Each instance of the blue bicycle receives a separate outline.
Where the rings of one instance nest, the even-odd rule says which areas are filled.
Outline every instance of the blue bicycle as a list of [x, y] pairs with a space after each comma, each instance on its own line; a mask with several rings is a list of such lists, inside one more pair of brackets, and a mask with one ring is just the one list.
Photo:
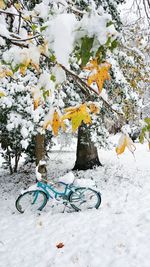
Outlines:
[[101, 203], [101, 194], [95, 190], [91, 189], [92, 188], [81, 187], [77, 187], [72, 184], [67, 184], [63, 182], [51, 183], [45, 183], [41, 181], [38, 181], [33, 190], [31, 186], [31, 188], [23, 192], [17, 199], [15, 204], [17, 209], [20, 213], [24, 213], [25, 211], [32, 210], [37, 210], [41, 211], [46, 205], [48, 200], [53, 199], [60, 201], [65, 205], [70, 205], [74, 210], [78, 211], [82, 211], [82, 210], [95, 208], [98, 209]]

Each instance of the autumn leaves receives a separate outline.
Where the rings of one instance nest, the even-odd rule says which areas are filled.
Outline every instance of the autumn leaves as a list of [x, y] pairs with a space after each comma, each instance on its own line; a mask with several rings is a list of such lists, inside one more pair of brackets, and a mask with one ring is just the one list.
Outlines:
[[[90, 113], [94, 113], [95, 114], [99, 112], [99, 108], [96, 103], [90, 102], [88, 103], [83, 103], [74, 107], [69, 107], [64, 110], [64, 113], [62, 117], [60, 110], [57, 108], [50, 108], [50, 116], [48, 113], [48, 115], [45, 119], [43, 126], [44, 129], [49, 129], [47, 128], [51, 127], [54, 135], [58, 135], [58, 132], [61, 127], [65, 132], [66, 127], [64, 121], [68, 119], [69, 120], [71, 120], [72, 126], [72, 131], [75, 132], [82, 123], [82, 122], [86, 124], [91, 124], [91, 118]], [[108, 72], [110, 68], [110, 64], [106, 62], [99, 64], [98, 63], [97, 58], [93, 59], [84, 67], [85, 75], [87, 75], [87, 84], [90, 86], [94, 84], [94, 82], [97, 86], [99, 94], [101, 93], [103, 85], [105, 81], [106, 80], [110, 79], [110, 76]], [[40, 53], [34, 58], [36, 58], [36, 62], [34, 62], [32, 58], [33, 56], [31, 52], [29, 56], [29, 49], [24, 48], [21, 52], [22, 60], [23, 58], [22, 63], [19, 68], [22, 75], [25, 75], [27, 69], [31, 64], [38, 72], [39, 70], [39, 66], [38, 64]], [[39, 92], [37, 95], [37, 90], [32, 90], [33, 103], [34, 105], [34, 110], [36, 110], [40, 104], [40, 96]], [[10, 73], [3, 71], [0, 75], [6, 76], [10, 75]], [[3, 95], [2, 93], [1, 98]]]
[[132, 140], [128, 135], [128, 134], [123, 133], [120, 138], [118, 142], [118, 146], [116, 147], [116, 151], [117, 155], [123, 154], [122, 153], [126, 150], [124, 149], [128, 148], [130, 152], [134, 153], [134, 152], [136, 148]]
[[105, 80], [110, 80], [110, 76], [109, 72], [108, 72], [111, 66], [108, 62], [101, 63], [99, 66], [97, 59], [94, 59], [90, 61], [90, 63], [83, 69], [87, 70], [91, 71], [91, 72], [88, 77], [87, 82], [90, 87], [94, 82], [95, 82], [97, 86], [99, 94], [100, 93], [101, 93]]
[[60, 111], [54, 109], [53, 113], [47, 117], [44, 123], [44, 129], [48, 129], [49, 127], [49, 125], [52, 129], [54, 135], [56, 136], [58, 135], [58, 131], [61, 127], [65, 132], [66, 128], [64, 121], [67, 119], [71, 120], [72, 126], [72, 131], [75, 132], [82, 123], [83, 122], [86, 124], [91, 124], [91, 118], [89, 113], [95, 113], [95, 114], [99, 112], [99, 109], [97, 105], [93, 103], [89, 103], [88, 105], [85, 103], [78, 106], [66, 108], [64, 111], [66, 113], [62, 116], [60, 112]]
[[[72, 131], [75, 132], [79, 127], [82, 123], [82, 122], [86, 124], [91, 124], [91, 118], [90, 113], [94, 113], [95, 114], [99, 112], [99, 108], [97, 104], [93, 103], [89, 102], [91, 103], [84, 103], [74, 107], [69, 107], [64, 110], [64, 115], [62, 116], [60, 111], [56, 109], [53, 110], [53, 114], [50, 115], [44, 122], [44, 129], [48, 129], [50, 125], [52, 129], [54, 135], [58, 135], [58, 131], [61, 127], [65, 132], [66, 127], [64, 123], [65, 120], [71, 120], [72, 127]], [[110, 76], [108, 72], [110, 67], [110, 64], [106, 62], [99, 65], [97, 61], [97, 59], [93, 59], [88, 63], [86, 67], [84, 67], [84, 70], [89, 71], [87, 81], [88, 85], [90, 86], [94, 83], [96, 83], [98, 90], [99, 93], [101, 93], [103, 85], [105, 81], [105, 80], [110, 79]]]
[[[43, 124], [43, 129], [51, 129], [54, 135], [57, 136], [60, 129], [64, 131], [66, 130], [66, 126], [65, 121], [70, 119], [72, 127], [72, 132], [76, 132], [76, 131], [83, 122], [88, 125], [92, 123], [91, 114], [95, 114], [99, 113], [100, 109], [98, 103], [90, 102], [86, 103], [78, 104], [77, 106], [71, 107], [64, 109], [64, 113], [62, 116], [60, 109], [56, 107], [51, 107], [49, 112], [45, 118]], [[105, 80], [110, 80], [109, 70], [111, 66], [108, 62], [104, 62], [99, 65], [97, 59], [92, 59], [84, 68], [85, 72], [87, 72], [87, 84], [90, 86], [95, 83], [97, 87], [99, 95], [101, 93]], [[128, 135], [123, 133], [120, 138], [116, 150], [117, 155], [121, 154], [125, 151], [126, 147], [133, 153], [135, 149], [135, 145], [134, 144]], [[20, 71], [22, 75], [24, 75], [29, 65], [33, 63], [29, 57], [25, 57], [26, 62], [20, 66]], [[40, 104], [40, 98], [38, 93], [33, 91], [32, 94], [34, 106], [34, 110], [36, 110]], [[0, 77], [2, 78], [6, 76], [11, 76], [11, 73], [6, 69], [0, 72]], [[5, 96], [4, 92], [0, 91], [0, 98]], [[38, 71], [38, 65], [34, 64], [35, 69]]]

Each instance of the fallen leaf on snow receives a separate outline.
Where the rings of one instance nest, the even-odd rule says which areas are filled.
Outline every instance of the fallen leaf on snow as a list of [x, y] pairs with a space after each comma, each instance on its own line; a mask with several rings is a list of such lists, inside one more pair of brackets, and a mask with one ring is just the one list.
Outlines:
[[64, 245], [61, 241], [60, 243], [55, 246], [58, 248], [58, 249], [64, 247]]

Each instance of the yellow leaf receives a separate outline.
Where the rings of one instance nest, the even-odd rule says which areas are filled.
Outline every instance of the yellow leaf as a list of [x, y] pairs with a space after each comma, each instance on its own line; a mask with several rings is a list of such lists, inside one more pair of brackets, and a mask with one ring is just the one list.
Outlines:
[[52, 115], [52, 120], [51, 118], [47, 118], [44, 123], [43, 128], [46, 129], [50, 126], [48, 125], [51, 125], [53, 132], [53, 133], [56, 137], [58, 134], [59, 127], [60, 128], [62, 128], [64, 132], [66, 129], [66, 127], [64, 123], [61, 119], [59, 114], [58, 111], [55, 110], [53, 114]]
[[39, 64], [33, 60], [31, 54], [30, 56], [31, 51], [30, 53], [29, 49], [25, 49], [27, 48], [21, 50], [23, 51], [20, 54], [20, 56], [22, 60], [21, 59], [20, 69], [20, 73], [24, 76], [28, 67], [30, 66], [28, 65], [32, 66], [38, 73], [40, 71]]
[[132, 153], [134, 152], [136, 148], [132, 140], [128, 135], [124, 134], [122, 134], [119, 140], [118, 145], [116, 148], [116, 152], [118, 156], [119, 155], [122, 154], [125, 150], [126, 146]]
[[37, 88], [33, 86], [32, 85], [31, 89], [33, 101], [34, 106], [34, 110], [36, 110], [38, 108], [39, 104], [41, 101], [41, 92], [39, 88], [37, 86]]
[[99, 67], [97, 60], [97, 58], [91, 60], [90, 61], [87, 65], [87, 66], [84, 67], [85, 70], [89, 70], [98, 69]]
[[6, 76], [11, 76], [12, 77], [13, 76], [13, 72], [11, 70], [7, 69], [6, 70], [5, 72]]
[[97, 59], [95, 59], [89, 62], [91, 63], [87, 65], [84, 69], [86, 69], [92, 71], [92, 72], [89, 76], [87, 82], [89, 86], [93, 83], [95, 82], [97, 85], [99, 93], [101, 93], [103, 85], [105, 81], [105, 80], [109, 80], [110, 78], [110, 76], [108, 72], [111, 66], [108, 62], [105, 62], [99, 65], [98, 64]]
[[[20, 66], [20, 73], [24, 76], [28, 67], [31, 62], [30, 58], [28, 57], [26, 57], [25, 61], [24, 59]], [[23, 53], [22, 52], [22, 54], [23, 54]]]
[[6, 6], [6, 5], [3, 0], [0, 0], [0, 9], [4, 9]]
[[39, 104], [40, 98], [38, 98], [34, 100], [34, 110], [36, 110], [38, 108]]
[[57, 111], [55, 111], [53, 116], [52, 125], [51, 124], [53, 131], [54, 135], [57, 136], [58, 135], [58, 131], [60, 126], [61, 125], [59, 116]]
[[78, 107], [71, 107], [67, 109], [65, 109], [66, 113], [66, 114], [62, 116], [62, 121], [66, 119], [71, 119], [72, 123], [72, 131], [75, 132], [82, 123], [83, 121], [85, 124], [89, 124], [91, 123], [91, 119], [89, 113], [88, 113], [86, 104], [82, 104]]
[[83, 122], [86, 124], [91, 124], [92, 120], [91, 122], [91, 118], [89, 114], [87, 113], [83, 119]]
[[11, 76], [12, 77], [13, 76], [13, 72], [9, 69], [4, 69], [0, 70], [0, 78], [3, 78], [7, 76]]
[[0, 91], [0, 97], [3, 97], [7, 95], [2, 91]]
[[99, 108], [96, 104], [92, 103], [90, 103], [89, 108], [91, 112], [95, 114], [99, 113], [100, 109]]
[[48, 54], [48, 41], [44, 41], [44, 44], [40, 45], [39, 48], [40, 53], [46, 55]]
[[67, 107], [69, 108], [65, 108], [64, 111], [65, 113], [70, 112], [74, 111], [73, 112], [76, 110], [76, 107]]
[[24, 76], [26, 72], [27, 68], [26, 66], [22, 65], [20, 67], [20, 74]]
[[14, 5], [16, 9], [20, 11], [22, 8], [20, 3], [15, 3]]
[[39, 65], [32, 62], [31, 63], [32, 67], [36, 69], [37, 72], [41, 72], [40, 71]]
[[81, 124], [82, 122], [82, 117], [80, 113], [79, 112], [75, 112], [77, 113], [73, 115], [75, 116], [72, 117], [72, 131], [75, 132]]
[[116, 147], [116, 151], [117, 155], [118, 155], [122, 154], [125, 150], [126, 146], [126, 140], [127, 139], [123, 138], [121, 143], [117, 145], [119, 146]]
[[29, 15], [22, 15], [22, 17], [25, 21], [26, 20], [30, 22], [31, 20], [31, 16]]

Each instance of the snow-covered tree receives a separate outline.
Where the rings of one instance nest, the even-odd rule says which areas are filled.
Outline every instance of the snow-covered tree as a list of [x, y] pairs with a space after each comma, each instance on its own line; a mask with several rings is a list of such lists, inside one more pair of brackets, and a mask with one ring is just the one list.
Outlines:
[[[44, 142], [46, 130], [50, 130], [55, 136], [60, 132], [65, 131], [68, 125], [67, 120], [71, 120], [72, 125], [72, 129], [75, 133], [79, 127], [90, 128], [90, 130], [86, 129], [88, 138], [93, 144], [98, 143], [104, 146], [107, 142], [108, 130], [110, 122], [117, 120], [124, 121], [123, 114], [125, 103], [121, 99], [132, 99], [133, 102], [137, 100], [137, 94], [132, 92], [128, 82], [120, 68], [117, 52], [114, 54], [113, 52], [117, 45], [117, 41], [119, 35], [116, 29], [119, 29], [121, 24], [116, 7], [123, 0], [109, 1], [104, 0], [98, 1], [67, 1], [63, 0], [59, 1], [43, 0], [45, 1], [1, 1], [0, 32], [1, 59], [0, 74], [1, 79], [0, 104], [2, 109], [9, 110], [7, 114], [7, 123], [6, 127], [7, 131], [19, 131], [20, 135], [20, 146], [26, 150], [33, 137], [36, 136], [37, 164], [40, 159], [44, 157]], [[93, 159], [92, 166], [96, 163]], [[96, 154], [95, 149], [92, 155]]]
[[[21, 136], [20, 145], [26, 149], [32, 135], [44, 135], [47, 129], [52, 129], [53, 133], [57, 135], [59, 128], [65, 129], [65, 125], [61, 117], [65, 104], [64, 100], [66, 87], [63, 85], [64, 90], [62, 90], [62, 84], [67, 84], [66, 75], [75, 81], [77, 80], [77, 85], [90, 94], [87, 84], [79, 77], [82, 72], [82, 67], [86, 65], [91, 57], [95, 58], [101, 45], [107, 50], [106, 43], [109, 37], [110, 44], [114, 42], [117, 37], [117, 33], [113, 25], [111, 16], [101, 7], [97, 8], [94, 2], [90, 1], [87, 6], [87, 9], [83, 11], [81, 2], [77, 0], [77, 4], [65, 1], [41, 1], [37, 4], [26, 1], [20, 2], [16, 1], [12, 3], [8, 2], [2, 1], [0, 37], [2, 50], [1, 71], [1, 96], [1, 107], [7, 109], [7, 104], [12, 107], [7, 115], [7, 131], [20, 129]], [[82, 97], [78, 102], [78, 106], [74, 108], [74, 114], [71, 118], [73, 123], [75, 117], [76, 122], [73, 130], [77, 129], [83, 120], [87, 125], [91, 123], [89, 103], [83, 104]], [[15, 105], [18, 100], [17, 113], [22, 113], [22, 108], [29, 116], [17, 117], [13, 105], [14, 99], [10, 96], [13, 94], [19, 94], [22, 85], [22, 90], [27, 96], [22, 96], [21, 100], [15, 96], [16, 100]], [[101, 71], [101, 78], [102, 82], [100, 90], [102, 89], [103, 83], [107, 77], [103, 77], [103, 71], [108, 72], [108, 66], [103, 65], [98, 66]], [[85, 95], [84, 91], [81, 93]]]
[[[144, 55], [133, 46], [131, 38], [126, 44], [126, 49], [124, 38], [125, 36], [124, 31], [121, 30], [118, 46], [116, 41], [111, 45], [115, 47], [115, 51], [108, 50], [101, 47], [100, 52], [101, 60], [105, 61], [106, 60], [111, 63], [111, 80], [105, 82], [101, 95], [106, 102], [103, 101], [100, 114], [94, 115], [93, 123], [89, 129], [91, 135], [87, 134], [87, 126], [85, 126], [85, 136], [83, 133], [83, 129], [79, 131], [78, 147], [77, 152], [77, 158], [75, 168], [79, 169], [80, 168], [84, 169], [94, 165], [100, 165], [95, 147], [96, 146], [104, 147], [108, 145], [109, 142], [108, 137], [110, 132], [120, 131], [122, 126], [129, 123], [130, 127], [134, 129], [136, 124], [139, 124], [141, 109], [141, 99], [143, 91], [141, 87], [142, 83], [146, 82], [146, 73], [147, 73], [144, 59]], [[116, 9], [116, 12], [113, 13], [111, 8], [112, 4], [108, 1], [101, 1], [101, 2], [117, 23], [119, 30], [121, 24], [119, 15], [116, 8], [120, 1], [113, 1], [114, 8]], [[94, 97], [95, 101], [99, 101]], [[109, 45], [109, 39], [108, 41], [108, 47]], [[132, 129], [130, 133], [132, 135]], [[123, 31], [123, 38], [122, 36]]]

